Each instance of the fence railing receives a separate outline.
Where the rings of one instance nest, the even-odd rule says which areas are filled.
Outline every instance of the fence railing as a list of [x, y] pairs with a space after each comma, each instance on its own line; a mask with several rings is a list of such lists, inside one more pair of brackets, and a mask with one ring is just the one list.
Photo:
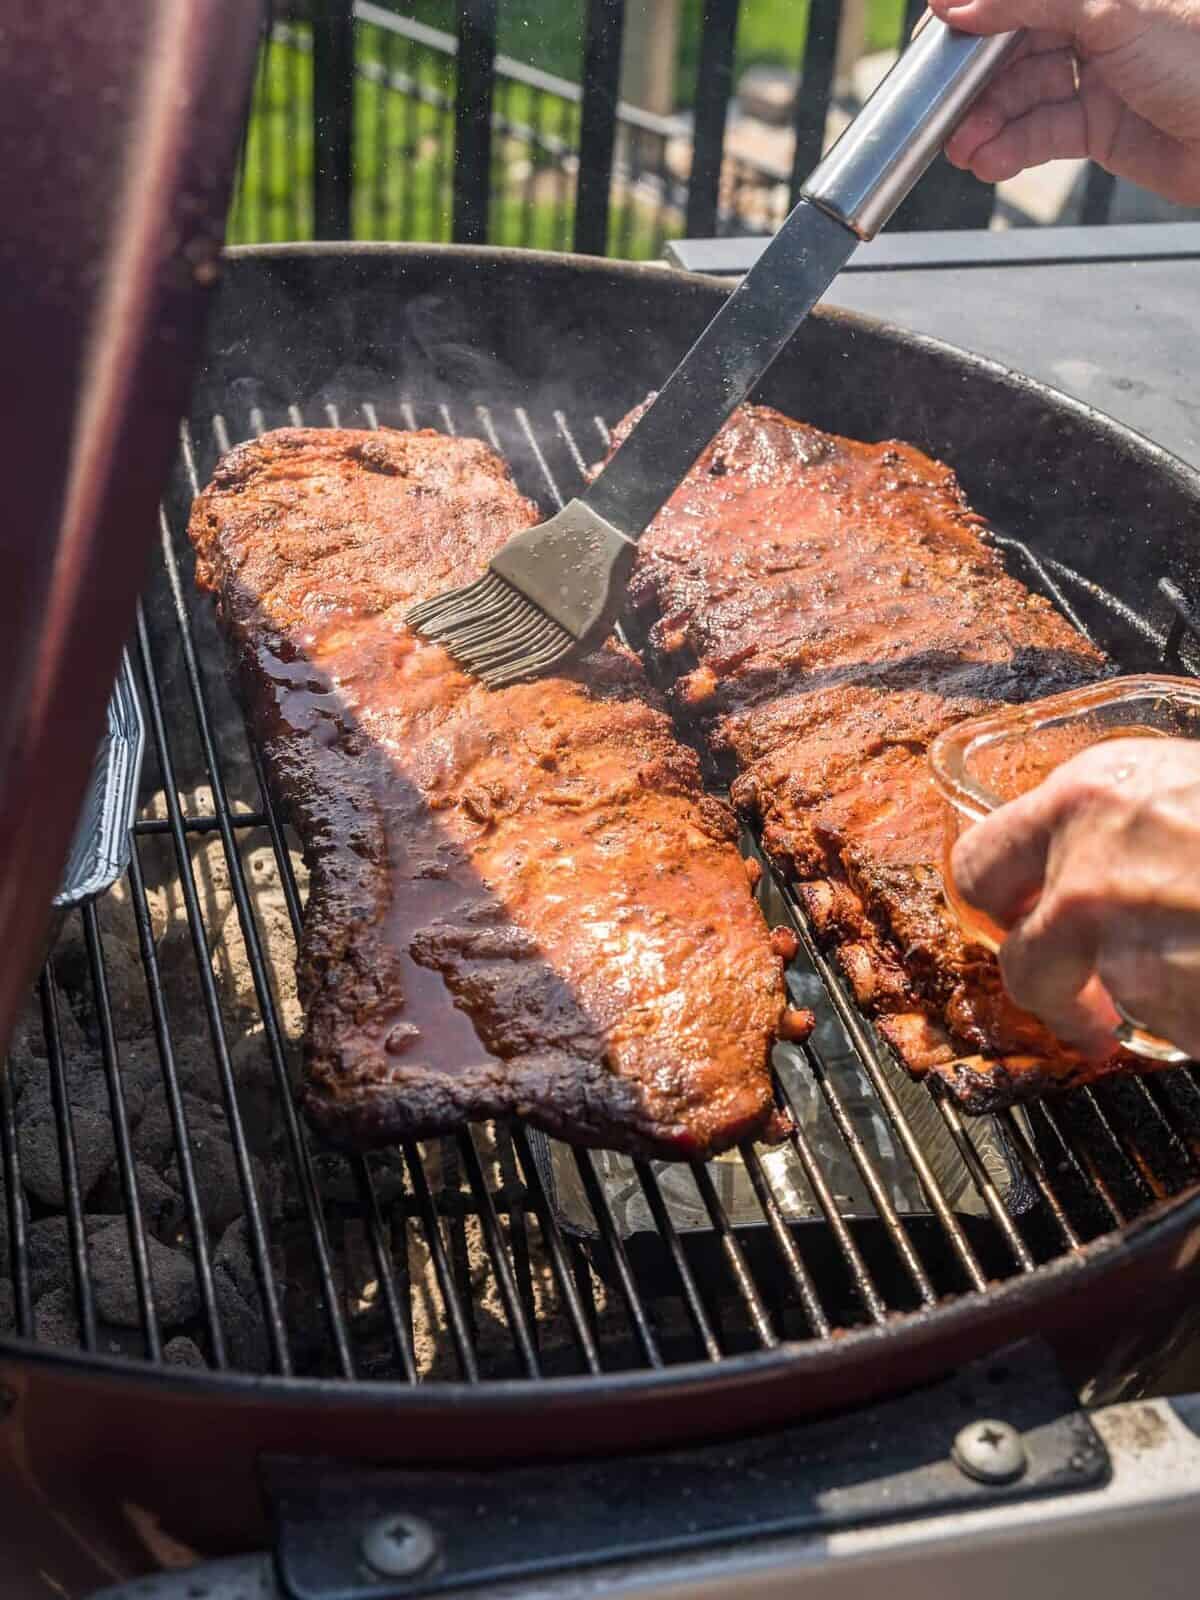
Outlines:
[[[624, 0], [586, 0], [580, 83], [543, 71], [497, 51], [497, 0], [457, 0], [458, 33], [452, 35], [365, 0], [293, 0], [287, 17], [277, 16], [266, 37], [229, 232], [233, 243], [319, 237], [477, 242], [654, 258], [669, 237], [771, 232], [780, 224], [826, 141], [842, 0], [810, 0], [790, 166], [745, 155], [727, 135], [739, 0], [704, 0], [696, 90], [691, 114], [663, 117], [618, 99]], [[986, 226], [995, 197], [989, 187], [940, 163], [902, 210], [893, 226]], [[1088, 220], [1102, 220], [1108, 193], [1102, 178], [1088, 187]]]
[[[487, 182], [474, 197], [463, 227], [455, 228], [459, 39], [366, 2], [353, 7], [352, 143], [343, 197], [334, 196], [319, 219], [313, 193], [331, 162], [327, 121], [314, 106], [314, 26], [276, 21], [265, 44], [230, 230], [233, 243], [327, 236], [445, 242], [467, 233], [477, 241], [561, 251], [577, 244], [583, 86], [500, 54], [494, 57]], [[662, 116], [619, 101], [616, 109], [606, 233], [598, 235], [593, 221], [587, 247], [598, 253], [657, 257], [667, 239], [683, 233], [693, 139], [688, 118]], [[740, 182], [767, 192], [780, 175], [739, 162]], [[348, 227], [337, 225], [340, 209], [346, 209]]]

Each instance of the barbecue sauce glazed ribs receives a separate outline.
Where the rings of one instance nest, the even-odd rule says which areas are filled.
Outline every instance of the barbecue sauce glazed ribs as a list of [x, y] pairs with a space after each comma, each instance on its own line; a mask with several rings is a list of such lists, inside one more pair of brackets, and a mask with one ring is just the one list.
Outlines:
[[943, 814], [927, 768], [926, 748], [937, 733], [965, 717], [1093, 680], [1108, 671], [1104, 657], [1044, 600], [1008, 574], [950, 471], [905, 444], [865, 445], [822, 433], [771, 410], [750, 406], [736, 413], [645, 536], [630, 600], [652, 678], [669, 684], [678, 722], [731, 781], [734, 805], [759, 829], [768, 857], [791, 879], [819, 937], [831, 948], [855, 995], [913, 1074], [930, 1074], [967, 1111], [983, 1112], [1136, 1065], [1123, 1051], [1101, 1064], [1082, 1059], [1009, 1000], [990, 952], [965, 942], [942, 893]]
[[274, 787], [299, 833], [311, 877], [297, 967], [306, 1020], [303, 1100], [310, 1119], [329, 1140], [353, 1149], [456, 1129], [469, 1120], [514, 1114], [562, 1138], [663, 1158], [703, 1158], [750, 1136], [778, 1137], [785, 1127], [774, 1108], [768, 1056], [785, 1007], [781, 965], [753, 897], [729, 810], [703, 792], [697, 756], [680, 744], [633, 656], [611, 643], [568, 676], [487, 692], [402, 622], [407, 607], [478, 572], [509, 536], [539, 519], [498, 458], [481, 443], [434, 434], [287, 429], [226, 454], [190, 519], [200, 586], [211, 591], [239, 661], [243, 691]]

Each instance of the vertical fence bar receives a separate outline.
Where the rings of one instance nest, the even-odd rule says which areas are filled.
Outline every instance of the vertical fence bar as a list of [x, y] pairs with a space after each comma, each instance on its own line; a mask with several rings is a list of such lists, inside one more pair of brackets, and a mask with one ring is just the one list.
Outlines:
[[705, 0], [694, 114], [694, 142], [685, 231], [689, 237], [705, 237], [717, 234], [720, 184], [728, 106], [731, 95], [736, 37], [740, 0]]
[[574, 239], [575, 251], [601, 256], [607, 252], [611, 187], [616, 144], [622, 43], [625, 19], [625, 0], [590, 0], [587, 8]]
[[818, 163], [822, 152], [826, 125], [833, 89], [842, 0], [810, 0], [807, 31], [801, 73], [793, 111], [793, 124], [795, 136], [791, 185], [792, 203], [798, 198], [799, 189]]
[[70, 1101], [68, 1095], [55, 980], [51, 962], [47, 964], [38, 980], [51, 1098], [57, 1130], [66, 1214], [68, 1245], [72, 1267], [81, 1345], [86, 1352], [96, 1350], [96, 1314], [84, 1222], [84, 1197], [81, 1187]]
[[487, 240], [490, 201], [492, 128], [497, 24], [497, 0], [458, 0], [458, 64], [455, 110], [455, 151], [453, 193], [453, 242], [479, 245]]
[[315, 237], [319, 239], [347, 239], [351, 237], [352, 168], [353, 160], [354, 22], [352, 0], [312, 0], [313, 61], [313, 196]]

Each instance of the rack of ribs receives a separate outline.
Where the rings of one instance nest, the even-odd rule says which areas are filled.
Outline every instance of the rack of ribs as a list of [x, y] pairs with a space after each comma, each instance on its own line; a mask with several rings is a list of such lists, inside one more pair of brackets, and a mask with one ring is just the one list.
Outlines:
[[470, 1120], [513, 1115], [570, 1140], [665, 1158], [703, 1158], [750, 1136], [779, 1137], [785, 1126], [774, 1107], [768, 1056], [779, 1027], [802, 1027], [786, 1010], [781, 965], [753, 897], [729, 811], [703, 791], [698, 758], [678, 741], [636, 658], [612, 643], [570, 675], [489, 693], [460, 672], [441, 648], [418, 639], [402, 622], [408, 606], [480, 569], [511, 534], [539, 520], [499, 459], [481, 443], [436, 434], [285, 429], [233, 449], [195, 504], [190, 525], [200, 586], [211, 591], [236, 653], [251, 724], [261, 741], [272, 786], [299, 833], [311, 877], [297, 967], [306, 1018], [304, 1108], [329, 1140], [354, 1149], [456, 1129]]
[[948, 724], [1008, 702], [1031, 700], [1106, 673], [1105, 657], [1046, 601], [1008, 574], [950, 471], [902, 444], [866, 445], [824, 434], [766, 408], [747, 408], [736, 414], [647, 533], [631, 592], [634, 631], [643, 635], [652, 678], [668, 683], [678, 720], [730, 780], [734, 804], [759, 830], [766, 853], [790, 880], [819, 937], [830, 946], [856, 997], [913, 1074], [931, 1074], [969, 1112], [987, 1111], [1136, 1064], [1122, 1051], [1103, 1063], [1085, 1061], [1010, 1002], [991, 954], [964, 941], [940, 887], [944, 817], [925, 762], [927, 745]]

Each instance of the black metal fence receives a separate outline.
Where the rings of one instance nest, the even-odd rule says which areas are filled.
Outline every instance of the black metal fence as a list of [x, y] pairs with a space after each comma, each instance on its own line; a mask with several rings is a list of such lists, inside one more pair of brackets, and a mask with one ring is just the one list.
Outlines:
[[[618, 92], [626, 0], [586, 0], [580, 83], [538, 69], [497, 52], [498, 0], [458, 0], [456, 35], [440, 31], [366, 0], [294, 0], [284, 16], [279, 3], [266, 39], [229, 235], [232, 242], [351, 238], [492, 243], [635, 257], [657, 257], [668, 238], [773, 232], [827, 142], [842, 0], [811, 0], [792, 117], [792, 157], [788, 166], [738, 152], [727, 134], [740, 0], [704, 0], [694, 106], [688, 115], [663, 116], [623, 103]], [[982, 227], [993, 216], [993, 189], [939, 162], [903, 208], [892, 227]], [[1108, 204], [1108, 180], [1100, 173], [1088, 184], [1084, 220], [1103, 220]], [[910, 0], [899, 44], [924, 0]]]

